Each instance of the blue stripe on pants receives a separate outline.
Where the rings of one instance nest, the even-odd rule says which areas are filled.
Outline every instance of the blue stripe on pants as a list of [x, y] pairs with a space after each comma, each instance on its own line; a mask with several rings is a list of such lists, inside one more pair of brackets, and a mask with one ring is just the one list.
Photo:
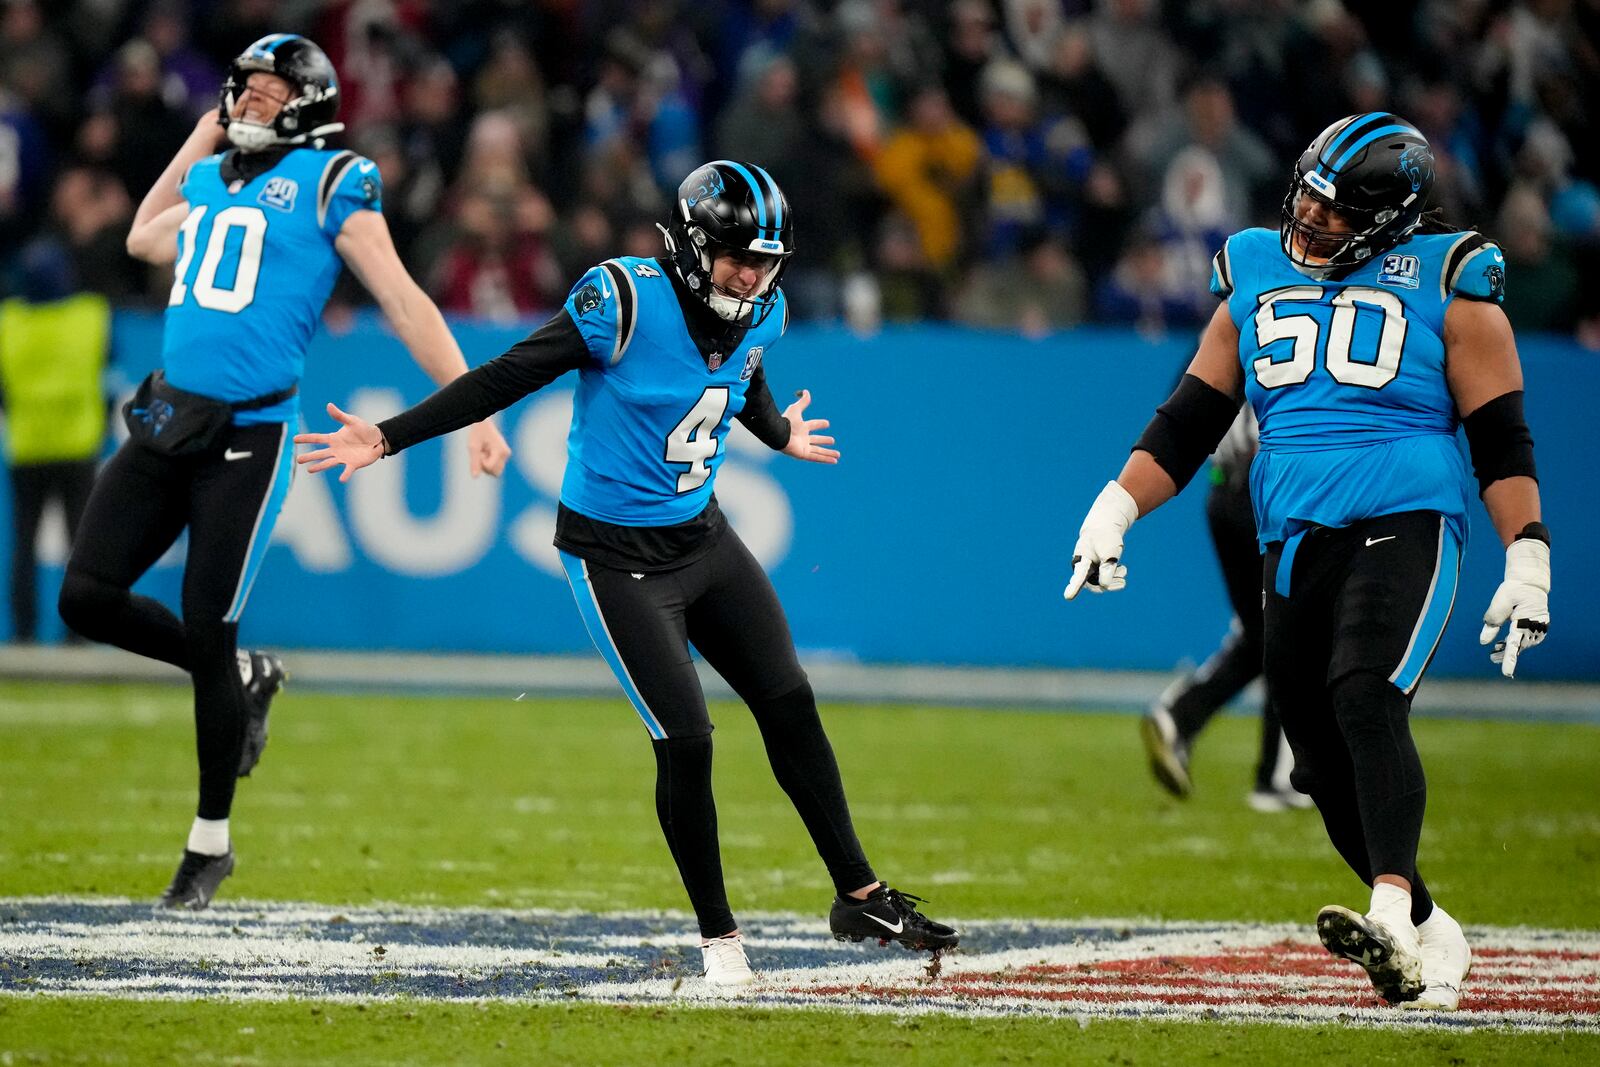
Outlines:
[[1441, 517], [1438, 550], [1433, 578], [1424, 606], [1405, 653], [1389, 681], [1408, 696], [1417, 685], [1443, 633], [1452, 610], [1458, 583], [1461, 549], [1459, 541], [1447, 522]]
[[613, 672], [653, 739], [661, 740], [666, 738], [665, 731], [644, 700], [621, 657], [609, 630], [589, 579], [586, 561], [561, 550], [560, 557], [579, 610], [592, 641]]
[[224, 618], [224, 622], [237, 622], [243, 611], [267, 550], [275, 524], [291, 485], [295, 464], [293, 450], [288, 447], [289, 435], [289, 423], [284, 423], [273, 476], [258, 513], [235, 594]]

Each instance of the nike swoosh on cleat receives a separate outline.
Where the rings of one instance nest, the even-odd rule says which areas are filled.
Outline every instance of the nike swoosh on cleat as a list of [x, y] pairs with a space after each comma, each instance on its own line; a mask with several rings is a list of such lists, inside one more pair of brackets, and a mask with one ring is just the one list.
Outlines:
[[1389, 535], [1389, 536], [1378, 538], [1367, 538], [1365, 542], [1366, 547], [1370, 547], [1378, 543], [1390, 540], [1396, 539], [1398, 535]]
[[867, 918], [879, 924], [891, 933], [898, 934], [902, 933], [904, 928], [904, 924], [903, 920], [899, 920], [893, 925], [874, 915], [866, 914]]

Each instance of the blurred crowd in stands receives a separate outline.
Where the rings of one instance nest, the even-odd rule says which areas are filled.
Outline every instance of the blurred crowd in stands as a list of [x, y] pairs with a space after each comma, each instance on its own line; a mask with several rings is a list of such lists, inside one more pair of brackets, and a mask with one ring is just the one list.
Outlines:
[[[702, 159], [754, 159], [776, 175], [794, 207], [799, 253], [784, 282], [796, 316], [853, 322], [950, 320], [1039, 334], [1081, 322], [1131, 324], [1152, 334], [1194, 330], [1216, 307], [1207, 290], [1211, 256], [1227, 233], [1253, 224], [1275, 227], [1294, 156], [1329, 122], [1352, 111], [1397, 110], [1427, 132], [1438, 159], [1437, 201], [1454, 224], [1479, 228], [1502, 242], [1508, 259], [1508, 312], [1518, 329], [1567, 332], [1600, 349], [1600, 0], [364, 0], [5, 0], [0, 9], [0, 284], [11, 293], [29, 244], [51, 241], [67, 253], [78, 285], [125, 304], [162, 305], [171, 280], [128, 259], [121, 247], [133, 209], [203, 111], [213, 106], [227, 60], [266, 32], [302, 31], [327, 49], [342, 79], [344, 143], [377, 161], [384, 181], [384, 211], [407, 265], [449, 314], [533, 320], [554, 310], [583, 269], [612, 254], [654, 255], [676, 183]], [[350, 282], [332, 313], [366, 299]]]

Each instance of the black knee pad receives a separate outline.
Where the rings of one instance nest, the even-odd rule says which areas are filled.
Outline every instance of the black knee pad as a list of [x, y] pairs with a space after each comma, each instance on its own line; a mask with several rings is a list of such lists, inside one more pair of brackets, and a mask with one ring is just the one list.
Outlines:
[[68, 568], [58, 598], [58, 611], [63, 621], [73, 630], [85, 636], [92, 636], [96, 631], [96, 620], [107, 616], [119, 598], [126, 595], [126, 591], [76, 569]]
[[1397, 722], [1403, 722], [1409, 713], [1409, 699], [1384, 677], [1365, 671], [1355, 671], [1337, 680], [1330, 688], [1330, 698], [1341, 729], [1349, 743], [1356, 737], [1378, 734], [1389, 735]]
[[816, 716], [816, 703], [814, 693], [808, 680], [802, 679], [797, 686], [777, 696], [749, 701], [749, 705], [758, 722], [764, 720], [783, 720], [799, 715]]

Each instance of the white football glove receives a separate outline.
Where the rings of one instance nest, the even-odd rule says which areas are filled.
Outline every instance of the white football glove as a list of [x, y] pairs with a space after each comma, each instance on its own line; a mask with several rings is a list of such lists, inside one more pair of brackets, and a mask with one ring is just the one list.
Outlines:
[[1081, 525], [1073, 556], [1073, 572], [1063, 596], [1072, 601], [1085, 585], [1094, 593], [1119, 590], [1125, 587], [1127, 569], [1119, 563], [1125, 533], [1138, 516], [1138, 506], [1131, 496], [1117, 481], [1110, 481], [1099, 494]]
[[1513, 678], [1520, 652], [1542, 643], [1547, 634], [1550, 620], [1548, 597], [1551, 582], [1550, 547], [1536, 538], [1522, 537], [1513, 541], [1506, 551], [1506, 563], [1503, 581], [1497, 589], [1485, 614], [1479, 645], [1486, 645], [1495, 640], [1501, 626], [1510, 620], [1505, 640], [1496, 642], [1491, 653], [1491, 662], [1500, 663], [1503, 676]]

